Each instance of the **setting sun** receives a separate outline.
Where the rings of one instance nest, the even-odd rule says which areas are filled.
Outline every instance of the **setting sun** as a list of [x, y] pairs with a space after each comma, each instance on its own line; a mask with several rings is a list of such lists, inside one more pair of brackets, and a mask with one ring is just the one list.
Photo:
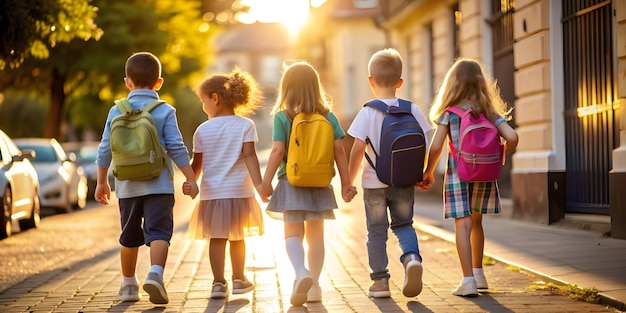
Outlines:
[[298, 32], [306, 20], [309, 13], [309, 0], [242, 0], [240, 4], [250, 7], [249, 13], [240, 13], [236, 16], [237, 20], [243, 23], [252, 23], [256, 22], [267, 23], [281, 23], [288, 29], [290, 33], [295, 34]]

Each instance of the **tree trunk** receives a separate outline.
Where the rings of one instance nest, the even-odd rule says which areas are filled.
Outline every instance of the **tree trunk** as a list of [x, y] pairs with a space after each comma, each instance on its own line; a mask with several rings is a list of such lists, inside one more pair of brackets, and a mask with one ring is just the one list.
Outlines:
[[58, 69], [54, 68], [52, 71], [52, 80], [50, 88], [50, 105], [46, 123], [44, 133], [45, 137], [55, 138], [60, 141], [63, 141], [63, 138], [60, 138], [60, 127], [62, 122], [63, 114], [62, 115], [65, 98], [64, 85], [66, 77], [60, 73]]

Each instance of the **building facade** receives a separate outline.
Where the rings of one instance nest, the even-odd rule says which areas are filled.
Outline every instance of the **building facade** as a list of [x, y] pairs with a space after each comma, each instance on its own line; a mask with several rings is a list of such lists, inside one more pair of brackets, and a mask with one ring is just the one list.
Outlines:
[[419, 100], [421, 111], [426, 112], [436, 89], [448, 69], [457, 57], [475, 58], [484, 64], [489, 74], [497, 79], [504, 99], [514, 107], [514, 119], [510, 122], [521, 136], [517, 150], [509, 156], [508, 173], [500, 181], [504, 194], [513, 200], [513, 218], [548, 224], [562, 219], [565, 213], [588, 213], [609, 215], [611, 219], [611, 237], [626, 239], [626, 112], [620, 108], [620, 101], [626, 97], [626, 0], [456, 0], [428, 1], [389, 0], [380, 2], [382, 25], [390, 38], [391, 45], [404, 54], [406, 66], [404, 96]]

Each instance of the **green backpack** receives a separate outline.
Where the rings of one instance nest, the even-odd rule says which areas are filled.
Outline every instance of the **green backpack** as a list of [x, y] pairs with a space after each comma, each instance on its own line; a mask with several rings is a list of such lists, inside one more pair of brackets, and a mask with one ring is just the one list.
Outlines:
[[141, 110], [134, 110], [126, 98], [114, 101], [122, 114], [114, 118], [111, 123], [110, 144], [112, 154], [113, 174], [118, 180], [137, 180], [142, 181], [154, 179], [160, 176], [164, 166], [167, 167], [171, 179], [173, 176], [164, 147], [161, 145], [156, 127], [150, 111], [165, 101], [157, 100], [148, 104]]

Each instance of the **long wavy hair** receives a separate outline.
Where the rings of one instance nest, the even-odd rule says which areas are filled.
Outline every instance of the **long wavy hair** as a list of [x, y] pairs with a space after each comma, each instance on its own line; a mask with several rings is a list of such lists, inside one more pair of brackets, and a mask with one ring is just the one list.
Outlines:
[[298, 113], [302, 112], [309, 113], [315, 112], [325, 115], [331, 110], [331, 103], [321, 83], [318, 72], [312, 65], [305, 61], [299, 61], [288, 65], [284, 64], [286, 67], [281, 78], [277, 98], [272, 110], [272, 114], [282, 111], [286, 112], [287, 116], [291, 119]]
[[466, 103], [471, 107], [473, 114], [483, 113], [487, 119], [494, 122], [497, 114], [508, 119], [511, 111], [507, 110], [507, 106], [500, 96], [499, 89], [495, 80], [491, 79], [486, 75], [482, 66], [476, 60], [465, 58], [457, 60], [447, 73], [442, 83], [432, 104], [429, 115], [430, 120], [436, 124], [438, 120], [447, 107], [456, 106]]

